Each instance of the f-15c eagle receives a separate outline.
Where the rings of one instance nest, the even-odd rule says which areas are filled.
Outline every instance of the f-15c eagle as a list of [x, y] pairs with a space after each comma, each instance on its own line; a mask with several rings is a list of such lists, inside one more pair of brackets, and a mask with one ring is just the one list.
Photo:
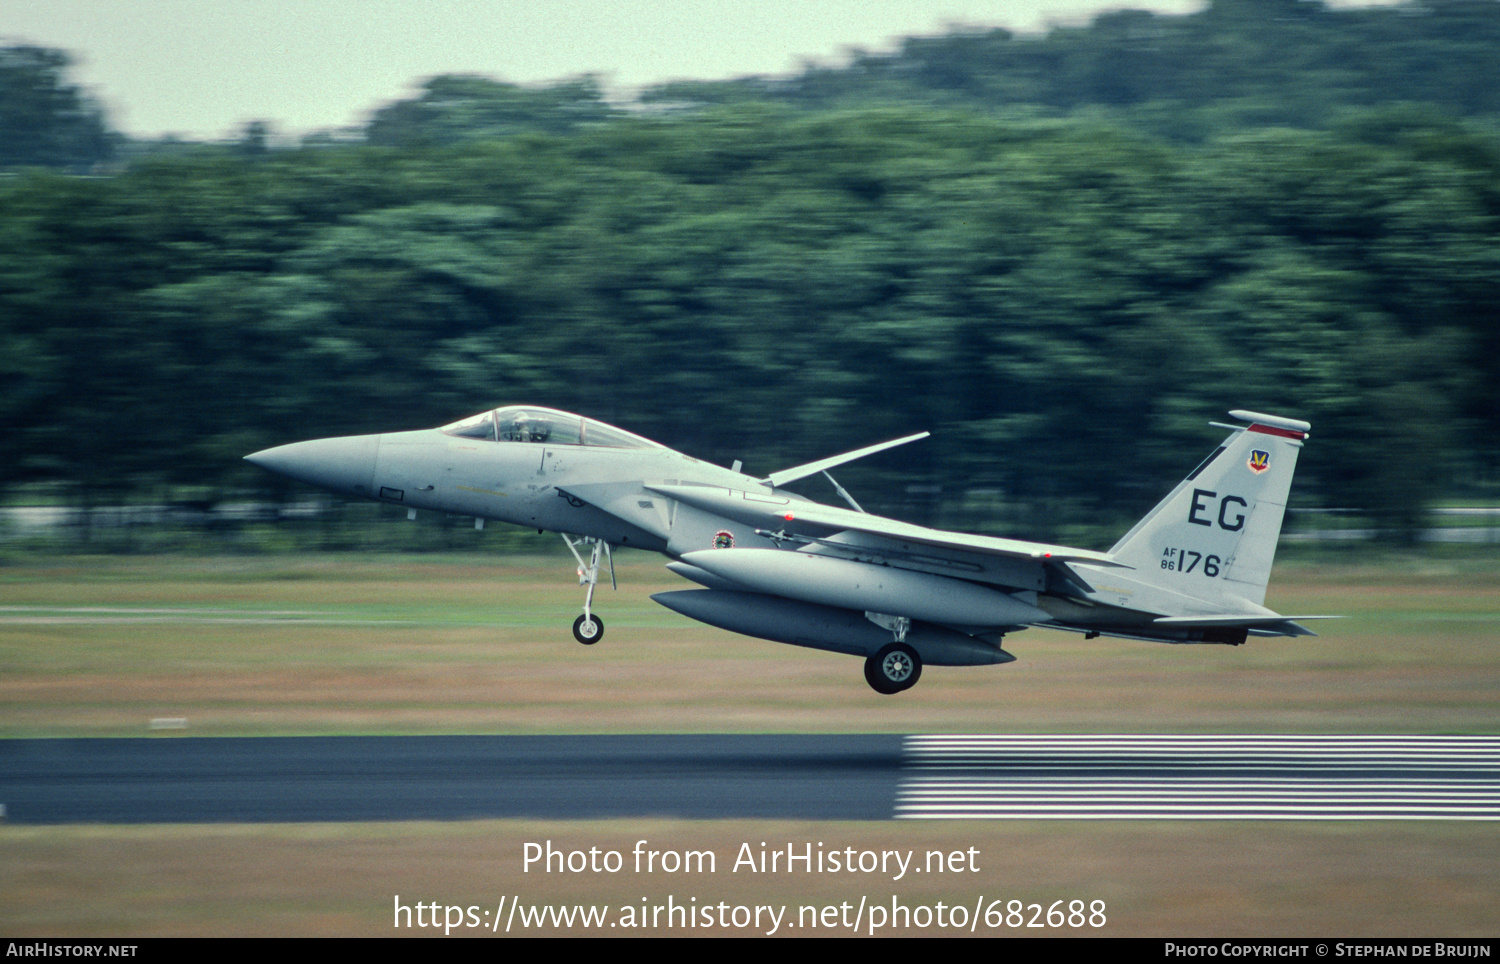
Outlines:
[[611, 547], [626, 546], [659, 552], [672, 559], [667, 568], [704, 588], [660, 593], [653, 600], [692, 619], [745, 635], [864, 658], [865, 679], [878, 693], [893, 694], [915, 685], [924, 665], [971, 666], [1013, 661], [1001, 644], [1007, 635], [1032, 626], [1161, 642], [1241, 644], [1250, 636], [1312, 636], [1297, 620], [1329, 617], [1279, 615], [1263, 605], [1291, 481], [1311, 425], [1294, 419], [1237, 410], [1226, 440], [1107, 552], [933, 529], [867, 513], [834, 481], [848, 508], [821, 504], [783, 489], [790, 483], [928, 435], [924, 432], [755, 478], [738, 470], [707, 464], [637, 435], [586, 417], [547, 408], [514, 405], [486, 411], [437, 429], [300, 441], [247, 455], [255, 465], [331, 491], [406, 507], [441, 511], [560, 532], [576, 559], [585, 601], [572, 630], [579, 643], [594, 644], [605, 631], [592, 603], [602, 564], [612, 569]]

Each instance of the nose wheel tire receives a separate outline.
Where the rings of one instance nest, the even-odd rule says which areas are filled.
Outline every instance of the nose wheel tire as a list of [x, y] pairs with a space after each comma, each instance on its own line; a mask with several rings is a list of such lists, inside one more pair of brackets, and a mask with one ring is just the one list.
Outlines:
[[604, 636], [604, 622], [596, 615], [581, 615], [575, 621], [572, 628], [573, 634], [576, 640], [583, 645], [592, 645], [598, 642]]
[[865, 663], [865, 677], [870, 686], [878, 693], [889, 695], [908, 689], [916, 684], [921, 675], [922, 663], [920, 656], [913, 648], [903, 643], [893, 642], [881, 648], [875, 655], [868, 658]]

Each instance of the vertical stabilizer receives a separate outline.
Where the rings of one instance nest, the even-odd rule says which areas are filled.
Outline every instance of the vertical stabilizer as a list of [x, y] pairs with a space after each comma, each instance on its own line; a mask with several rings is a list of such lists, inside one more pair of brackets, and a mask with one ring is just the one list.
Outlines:
[[1135, 568], [1140, 578], [1191, 596], [1213, 600], [1226, 593], [1263, 604], [1298, 455], [1311, 426], [1304, 421], [1238, 410], [1229, 415], [1251, 424], [1234, 428], [1234, 433], [1110, 550], [1116, 561]]

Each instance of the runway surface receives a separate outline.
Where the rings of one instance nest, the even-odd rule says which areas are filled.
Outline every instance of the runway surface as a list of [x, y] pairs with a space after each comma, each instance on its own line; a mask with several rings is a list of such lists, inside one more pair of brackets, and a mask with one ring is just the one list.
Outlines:
[[85, 823], [275, 822], [500, 818], [578, 819], [647, 817], [837, 820], [934, 819], [1271, 819], [1500, 820], [1500, 737], [1124, 736], [671, 736], [493, 736], [0, 740], [0, 799], [6, 821], [36, 824]]

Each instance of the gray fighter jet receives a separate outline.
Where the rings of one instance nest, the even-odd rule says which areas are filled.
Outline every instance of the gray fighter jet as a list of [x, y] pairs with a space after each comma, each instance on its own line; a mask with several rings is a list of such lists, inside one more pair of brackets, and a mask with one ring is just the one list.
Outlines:
[[[272, 448], [245, 457], [265, 469], [339, 493], [406, 507], [454, 513], [560, 533], [576, 559], [585, 600], [572, 630], [579, 643], [597, 643], [605, 629], [592, 604], [602, 565], [614, 576], [610, 547], [626, 546], [664, 553], [670, 570], [704, 587], [656, 594], [653, 600], [692, 619], [741, 634], [865, 658], [866, 681], [879, 693], [893, 694], [915, 685], [925, 664], [948, 666], [1006, 663], [1016, 658], [1000, 645], [1007, 634], [1032, 626], [1163, 642], [1239, 645], [1249, 637], [1314, 635], [1294, 620], [1326, 617], [1280, 615], [1262, 606], [1296, 461], [1311, 426], [1304, 421], [1238, 410], [1227, 439], [1107, 552], [938, 530], [866, 513], [826, 472], [838, 465], [926, 437], [925, 432], [755, 478], [733, 468], [710, 465], [627, 431], [582, 416], [540, 407], [514, 406], [487, 411], [436, 429], [305, 441]], [[822, 472], [850, 508], [821, 504], [784, 490], [788, 484]]]

